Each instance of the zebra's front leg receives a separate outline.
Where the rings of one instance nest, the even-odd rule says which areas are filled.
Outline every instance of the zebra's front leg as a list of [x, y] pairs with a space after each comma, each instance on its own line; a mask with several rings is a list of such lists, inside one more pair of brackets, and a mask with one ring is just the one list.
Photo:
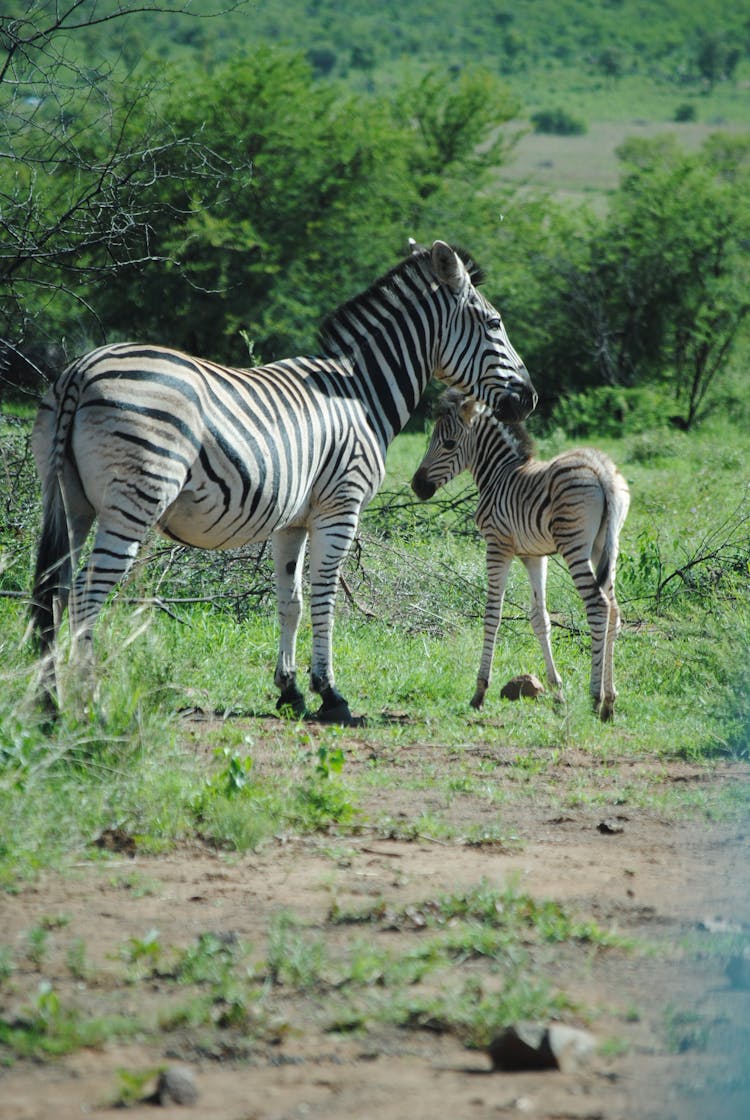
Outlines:
[[487, 567], [488, 589], [484, 620], [484, 632], [482, 653], [475, 691], [471, 701], [471, 706], [476, 709], [481, 708], [491, 679], [496, 637], [501, 620], [505, 589], [513, 554], [507, 556], [498, 544], [490, 539], [487, 543]]
[[305, 697], [297, 685], [296, 672], [296, 645], [303, 602], [302, 589], [302, 572], [307, 531], [305, 527], [294, 527], [278, 531], [272, 536], [272, 548], [277, 598], [277, 606], [280, 628], [279, 651], [274, 677], [274, 682], [280, 693], [276, 704], [277, 710], [299, 717], [305, 713]]
[[547, 609], [546, 600], [547, 556], [522, 556], [521, 559], [526, 569], [532, 592], [530, 622], [543, 653], [547, 679], [554, 692], [556, 701], [562, 701], [562, 679], [554, 662], [551, 644], [551, 620]]
[[316, 715], [321, 721], [346, 725], [359, 722], [352, 717], [347, 701], [335, 688], [332, 658], [332, 639], [335, 601], [341, 566], [355, 534], [358, 521], [358, 511], [349, 515], [339, 513], [317, 521], [310, 532], [310, 593], [312, 637], [311, 688], [320, 695], [322, 703]]

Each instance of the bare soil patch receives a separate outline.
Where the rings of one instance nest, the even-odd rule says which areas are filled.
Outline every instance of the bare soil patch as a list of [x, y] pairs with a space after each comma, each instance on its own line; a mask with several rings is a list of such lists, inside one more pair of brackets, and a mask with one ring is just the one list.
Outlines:
[[[144, 1071], [177, 1063], [190, 1067], [200, 1096], [192, 1107], [138, 1102], [127, 1113], [134, 1118], [194, 1115], [206, 1120], [338, 1120], [533, 1117], [543, 1120], [706, 1120], [750, 1117], [750, 994], [725, 972], [738, 943], [750, 930], [748, 836], [745, 825], [683, 810], [675, 791], [700, 789], [708, 805], [720, 789], [749, 781], [748, 766], [723, 763], [714, 769], [642, 759], [606, 763], [581, 751], [561, 751], [520, 784], [510, 752], [490, 745], [457, 751], [431, 744], [381, 749], [353, 732], [347, 743], [347, 773], [378, 773], [362, 800], [363, 828], [314, 836], [280, 836], [246, 857], [217, 852], [198, 844], [161, 856], [146, 856], [127, 845], [39, 880], [2, 899], [3, 943], [12, 949], [18, 966], [3, 993], [0, 1016], [11, 1021], [35, 1000], [40, 981], [50, 982], [61, 1001], [90, 1014], [116, 1013], [157, 1023], [185, 997], [158, 969], [136, 981], [123, 964], [123, 948], [156, 929], [161, 946], [185, 948], [207, 933], [252, 946], [251, 956], [264, 957], [270, 925], [281, 911], [293, 916], [295, 930], [324, 944], [333, 963], [355, 937], [406, 954], [430, 936], [419, 916], [432, 899], [486, 882], [499, 887], [511, 882], [538, 900], [554, 899], [570, 912], [632, 940], [632, 949], [561, 940], [528, 945], [535, 967], [570, 1000], [561, 1018], [593, 1032], [599, 1048], [592, 1064], [579, 1072], [495, 1073], [485, 1052], [469, 1049], [455, 1032], [424, 1021], [398, 1027], [373, 1015], [349, 1029], [331, 1022], [329, 992], [279, 984], [273, 993], [273, 1014], [260, 1031], [217, 1023], [195, 1027], [184, 1018], [139, 1036], [45, 1061], [16, 1060], [0, 1071], [0, 1120], [115, 1116], [119, 1070]], [[472, 789], [414, 788], [410, 778], [428, 767], [441, 779], [456, 769], [494, 787], [493, 801]], [[491, 989], [504, 981], [479, 960], [456, 960], [455, 975]], [[409, 831], [409, 823], [428, 811], [454, 826], [449, 840]], [[35, 962], [28, 954], [29, 930], [49, 926], [44, 956]], [[66, 962], [75, 943], [86, 946], [87, 975], [75, 978]], [[336, 917], [378, 906], [383, 918], [357, 926]], [[253, 758], [260, 767], [274, 766], [272, 733], [267, 753]], [[489, 840], [477, 840], [485, 823]]]

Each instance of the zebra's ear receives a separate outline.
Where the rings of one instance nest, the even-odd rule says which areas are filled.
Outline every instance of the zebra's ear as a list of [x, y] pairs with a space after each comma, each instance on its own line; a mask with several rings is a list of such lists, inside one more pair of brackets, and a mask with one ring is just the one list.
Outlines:
[[424, 246], [420, 245], [414, 238], [410, 237], [408, 239], [408, 248], [410, 255], [418, 254], [424, 250]]
[[458, 292], [464, 285], [468, 278], [468, 273], [462, 261], [450, 245], [443, 241], [437, 240], [432, 245], [431, 255], [433, 269], [439, 282]]
[[458, 410], [459, 418], [466, 427], [471, 427], [484, 408], [483, 404], [472, 398], [466, 397], [459, 406]]

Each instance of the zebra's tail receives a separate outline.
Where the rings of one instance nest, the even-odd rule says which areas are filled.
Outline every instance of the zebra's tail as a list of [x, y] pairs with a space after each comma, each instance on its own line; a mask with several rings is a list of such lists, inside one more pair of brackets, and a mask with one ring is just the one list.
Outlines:
[[40, 655], [44, 657], [51, 653], [56, 634], [56, 601], [67, 602], [72, 578], [71, 546], [68, 520], [61, 480], [64, 461], [68, 450], [72, 417], [75, 411], [75, 400], [71, 400], [69, 377], [53, 404], [44, 401], [35, 424], [32, 442], [38, 470], [42, 479], [43, 520], [37, 555], [30, 613], [33, 632]]
[[44, 508], [42, 528], [37, 555], [31, 606], [31, 619], [39, 653], [43, 656], [49, 653], [55, 638], [55, 601], [67, 596], [72, 578], [72, 570], [68, 529], [62, 492], [58, 475], [54, 474], [45, 488], [43, 499]]
[[629, 508], [630, 496], [626, 481], [613, 464], [608, 461], [608, 470], [600, 472], [599, 476], [605, 499], [604, 526], [604, 540], [595, 575], [598, 586], [601, 587], [609, 581], [614, 582], [614, 570], [619, 548], [619, 536]]

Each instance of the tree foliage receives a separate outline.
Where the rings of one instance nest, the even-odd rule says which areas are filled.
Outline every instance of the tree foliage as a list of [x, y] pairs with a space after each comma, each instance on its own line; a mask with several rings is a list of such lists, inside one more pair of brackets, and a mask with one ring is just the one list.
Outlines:
[[[382, 40], [372, 37], [372, 6], [354, 3], [347, 41], [330, 1], [292, 7], [300, 22], [282, 21], [280, 4], [230, 7], [213, 21], [184, 18], [191, 5], [174, 0], [134, 8], [117, 0], [40, 0], [29, 6], [12, 0], [0, 21], [0, 289], [0, 335], [8, 353], [38, 357], [50, 343], [73, 353], [115, 337], [149, 338], [238, 364], [309, 351], [323, 315], [368, 284], [405, 250], [406, 239], [442, 236], [471, 248], [490, 276], [488, 296], [501, 307], [549, 411], [561, 394], [592, 386], [630, 387], [658, 381], [672, 386], [683, 425], [696, 422], [747, 321], [750, 173], [747, 141], [717, 134], [697, 153], [685, 153], [673, 141], [631, 142], [622, 149], [622, 179], [605, 216], [498, 185], [494, 170], [509, 158], [519, 106], [492, 66], [447, 64], [461, 43], [481, 58], [474, 15], [446, 40], [452, 17], [443, 4], [414, 6], [408, 22], [398, 5], [384, 5], [394, 18]], [[561, 14], [580, 11], [578, 0], [567, 0], [553, 14], [546, 2], [514, 12], [498, 0], [482, 15], [505, 37], [532, 26], [545, 43]], [[356, 58], [372, 73], [397, 42], [419, 60], [384, 90], [340, 77]], [[612, 11], [598, 9], [587, 24], [588, 49], [598, 48], [612, 29]], [[239, 53], [241, 18], [262, 30], [266, 44]], [[317, 29], [301, 49], [269, 44], [272, 38], [299, 39], [307, 25]], [[443, 64], [429, 69], [424, 62], [441, 47]], [[106, 47], [90, 62], [93, 35]], [[625, 68], [626, 45], [610, 44]], [[16, 386], [24, 379], [17, 367], [9, 376]], [[648, 39], [661, 16], [642, 30]], [[329, 50], [324, 61], [310, 44]], [[542, 10], [550, 27], [536, 26]], [[555, 58], [569, 49], [561, 39]]]
[[[97, 278], [151, 257], [150, 230], [154, 216], [154, 186], [164, 173], [166, 155], [204, 180], [204, 197], [228, 174], [199, 136], [179, 136], [160, 127], [153, 112], [154, 85], [151, 81], [130, 80], [120, 66], [98, 55], [96, 68], [86, 61], [93, 31], [136, 13], [126, 5], [70, 0], [64, 6], [44, 1], [31, 4], [10, 3], [0, 20], [0, 285], [3, 295], [0, 313], [0, 333], [11, 355], [36, 351], [41, 345], [72, 333], [74, 347], [83, 333], [75, 328], [79, 317], [94, 319], [97, 311], [90, 298]], [[23, 362], [16, 376], [24, 380]]]
[[605, 219], [591, 232], [581, 261], [562, 260], [557, 267], [566, 280], [558, 291], [558, 330], [546, 360], [555, 366], [561, 378], [579, 384], [636, 385], [654, 379], [670, 384], [680, 411], [679, 424], [690, 428], [700, 415], [713, 381], [732, 351], [750, 309], [750, 140], [716, 133], [697, 153], [687, 153], [672, 140], [630, 141], [620, 151], [624, 172]]

